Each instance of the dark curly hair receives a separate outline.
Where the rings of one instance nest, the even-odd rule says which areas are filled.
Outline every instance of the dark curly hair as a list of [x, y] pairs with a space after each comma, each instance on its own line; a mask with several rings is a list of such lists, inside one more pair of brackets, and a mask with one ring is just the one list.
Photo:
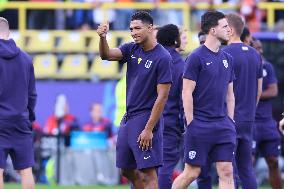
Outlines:
[[172, 24], [168, 24], [159, 28], [158, 32], [156, 37], [158, 42], [159, 43], [164, 46], [176, 46], [179, 41], [180, 41], [179, 38], [180, 38], [179, 29], [176, 25]]

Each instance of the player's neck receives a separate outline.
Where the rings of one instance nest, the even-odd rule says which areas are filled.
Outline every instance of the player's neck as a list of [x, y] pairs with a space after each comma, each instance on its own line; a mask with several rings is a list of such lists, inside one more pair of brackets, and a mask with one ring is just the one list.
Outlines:
[[142, 45], [143, 50], [146, 51], [153, 50], [151, 49], [155, 48], [156, 44], [157, 46], [157, 41], [152, 39], [151, 39], [149, 40], [148, 40], [143, 44]]
[[212, 37], [208, 35], [204, 44], [207, 48], [214, 52], [218, 52], [221, 45], [221, 43], [217, 38], [213, 37]]
[[239, 36], [231, 36], [228, 42], [228, 44], [237, 43], [242, 43], [242, 41], [241, 41]]

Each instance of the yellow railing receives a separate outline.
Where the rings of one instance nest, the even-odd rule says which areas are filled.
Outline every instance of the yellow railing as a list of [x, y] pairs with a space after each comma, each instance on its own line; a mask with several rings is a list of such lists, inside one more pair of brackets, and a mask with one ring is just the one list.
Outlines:
[[[20, 32], [24, 32], [26, 30], [27, 10], [36, 9], [94, 9], [95, 5], [91, 3], [66, 2], [48, 2], [50, 3], [44, 2], [45, 3], [37, 2], [18, 2], [12, 1], [14, 2], [0, 3], [0, 9], [18, 9], [19, 13], [19, 28]], [[100, 7], [103, 11], [103, 17], [106, 21], [108, 17], [107, 12], [108, 9], [152, 9], [156, 8], [163, 9], [178, 9], [182, 11], [183, 15], [183, 25], [185, 28], [189, 28], [190, 22], [190, 18], [191, 6], [186, 3], [160, 3], [157, 8], [153, 3], [146, 3], [140, 2], [142, 3], [103, 3]], [[269, 28], [272, 28], [274, 25], [275, 14], [275, 10], [284, 10], [284, 3], [259, 3], [258, 8], [262, 9], [267, 11], [267, 23]], [[225, 3], [220, 5], [215, 5], [211, 6], [207, 4], [201, 3], [196, 6], [197, 9], [204, 10], [212, 8], [217, 9], [223, 9], [236, 10], [238, 6], [234, 5]]]

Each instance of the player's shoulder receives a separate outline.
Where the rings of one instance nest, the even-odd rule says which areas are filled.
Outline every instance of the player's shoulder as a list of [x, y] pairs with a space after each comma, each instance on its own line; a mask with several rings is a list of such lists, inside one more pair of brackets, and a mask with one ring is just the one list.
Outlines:
[[232, 60], [233, 58], [233, 56], [228, 52], [227, 52], [225, 48], [222, 48], [220, 51], [220, 53], [221, 55], [226, 57], [227, 58]]
[[164, 47], [160, 44], [158, 43], [154, 50], [155, 50], [156, 53], [161, 53], [161, 55], [164, 55], [168, 57], [171, 57], [170, 52]]
[[156, 59], [157, 57], [158, 59], [163, 61], [168, 60], [172, 61], [172, 57], [169, 51], [160, 44], [157, 44], [154, 49], [153, 51], [155, 55]]
[[32, 58], [28, 53], [21, 49], [19, 49], [19, 52], [20, 56], [24, 63], [29, 64], [33, 64], [33, 59]]

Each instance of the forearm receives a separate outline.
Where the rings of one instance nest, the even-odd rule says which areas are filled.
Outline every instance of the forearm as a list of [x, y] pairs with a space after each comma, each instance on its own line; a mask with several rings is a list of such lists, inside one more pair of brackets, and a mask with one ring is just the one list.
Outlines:
[[255, 105], [257, 105], [260, 99], [262, 91], [262, 82], [263, 80], [262, 79], [258, 79], [258, 85], [257, 98], [257, 104]]
[[188, 125], [193, 119], [193, 99], [192, 94], [188, 95], [187, 97], [183, 98], [184, 100], [183, 99], [184, 112], [186, 120], [186, 124]]
[[145, 127], [145, 129], [151, 130], [152, 131], [157, 123], [164, 109], [164, 107], [167, 101], [168, 96], [166, 95], [161, 97], [157, 96], [159, 97], [157, 98], [152, 109], [150, 117]]
[[260, 99], [265, 100], [265, 99], [269, 99], [277, 96], [278, 94], [278, 88], [277, 84], [270, 84], [266, 90], [262, 91]]
[[233, 121], [234, 117], [234, 113], [235, 103], [235, 98], [233, 97], [228, 97], [227, 100], [227, 107], [228, 115]]
[[99, 46], [99, 50], [100, 56], [102, 60], [108, 60], [109, 58], [109, 47], [107, 42], [106, 37], [100, 37]]

